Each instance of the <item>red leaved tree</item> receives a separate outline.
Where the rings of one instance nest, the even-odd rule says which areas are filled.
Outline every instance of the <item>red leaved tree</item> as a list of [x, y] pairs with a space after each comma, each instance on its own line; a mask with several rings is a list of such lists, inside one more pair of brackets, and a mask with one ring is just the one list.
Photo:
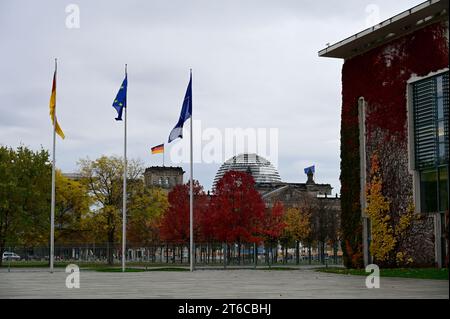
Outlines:
[[[288, 241], [288, 237], [284, 238], [282, 237], [284, 229], [286, 228], [286, 224], [284, 220], [284, 208], [281, 202], [277, 201], [272, 207], [265, 210], [265, 214], [264, 218], [263, 223], [262, 233], [266, 247], [270, 247], [271, 251], [275, 244], [275, 248], [280, 239], [284, 239], [285, 242]], [[268, 253], [268, 249], [265, 250], [266, 256], [266, 263], [269, 257]], [[286, 250], [287, 245], [283, 245]]]
[[[169, 192], [168, 197], [169, 206], [162, 218], [160, 226], [160, 236], [163, 241], [182, 244], [188, 243], [190, 235], [190, 218], [189, 220], [190, 209], [189, 183], [181, 185], [177, 185]], [[207, 208], [207, 198], [202, 186], [200, 185], [198, 181], [194, 181], [193, 185], [194, 197], [194, 239], [196, 240], [202, 237], [200, 233], [200, 225]]]
[[263, 228], [263, 234], [266, 241], [272, 242], [276, 242], [282, 234], [287, 224], [284, 221], [284, 207], [281, 202], [277, 201], [272, 208], [267, 208], [264, 219]]
[[238, 243], [238, 259], [240, 262], [241, 246], [242, 243], [256, 243], [262, 240], [259, 236], [262, 232], [265, 205], [260, 195], [254, 186], [255, 182], [252, 176], [243, 172], [233, 171], [229, 171], [218, 181], [215, 187], [214, 195], [210, 203], [209, 215], [213, 220], [215, 234], [217, 239], [228, 244], [233, 243]]

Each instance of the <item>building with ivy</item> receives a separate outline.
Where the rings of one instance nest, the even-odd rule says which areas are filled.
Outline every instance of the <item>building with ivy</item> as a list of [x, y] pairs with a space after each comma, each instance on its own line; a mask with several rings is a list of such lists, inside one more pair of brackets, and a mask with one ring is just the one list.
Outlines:
[[326, 48], [319, 52], [320, 57], [344, 59], [342, 71], [341, 153], [341, 199], [344, 251], [347, 266], [356, 267], [373, 262], [370, 250], [372, 229], [371, 220], [366, 213], [367, 202], [366, 189], [373, 168], [371, 164], [375, 155], [379, 158], [379, 169], [382, 180], [382, 192], [390, 206], [390, 225], [413, 208], [418, 217], [409, 231], [407, 239], [403, 238], [399, 248], [408, 254], [415, 265], [435, 265], [441, 267], [448, 263], [449, 163], [449, 141], [448, 136], [449, 114], [449, 47], [448, 0], [430, 0], [416, 6]]

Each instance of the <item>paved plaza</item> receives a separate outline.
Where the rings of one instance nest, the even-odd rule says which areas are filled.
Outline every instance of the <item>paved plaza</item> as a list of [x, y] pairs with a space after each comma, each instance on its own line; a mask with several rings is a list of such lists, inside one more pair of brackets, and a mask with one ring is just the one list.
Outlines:
[[80, 270], [80, 289], [68, 289], [65, 284], [67, 275], [62, 268], [58, 268], [52, 275], [43, 269], [12, 269], [10, 273], [5, 269], [0, 269], [0, 298], [445, 298], [449, 298], [449, 283], [445, 280], [433, 280], [398, 278], [381, 278], [379, 289], [366, 289], [364, 276], [342, 275], [316, 272], [312, 269], [306, 269], [275, 271], [261, 270], [198, 270], [192, 273], [186, 272], [153, 271], [145, 272], [110, 273], [87, 270]]

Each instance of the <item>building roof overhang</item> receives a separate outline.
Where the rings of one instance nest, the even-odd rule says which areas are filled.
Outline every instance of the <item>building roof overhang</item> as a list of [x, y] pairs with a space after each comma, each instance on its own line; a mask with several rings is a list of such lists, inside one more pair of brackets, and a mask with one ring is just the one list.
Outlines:
[[318, 53], [320, 57], [342, 58], [347, 59], [363, 53], [383, 44], [405, 35], [421, 28], [427, 25], [440, 21], [448, 20], [448, 14], [449, 0], [429, 0], [384, 21], [370, 28], [364, 30], [354, 35], [334, 44], [329, 46]]

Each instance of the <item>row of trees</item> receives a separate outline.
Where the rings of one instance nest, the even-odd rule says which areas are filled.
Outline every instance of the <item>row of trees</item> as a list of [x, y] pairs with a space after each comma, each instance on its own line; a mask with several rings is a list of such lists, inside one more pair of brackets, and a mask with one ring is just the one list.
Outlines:
[[3, 255], [5, 245], [11, 242], [32, 243], [35, 245], [47, 244], [49, 236], [50, 212], [51, 165], [49, 162], [49, 155], [47, 151], [43, 150], [34, 152], [25, 147], [20, 147], [16, 150], [4, 147], [0, 147], [0, 253]]
[[[284, 248], [296, 244], [298, 263], [300, 243], [310, 247], [314, 241], [323, 245], [328, 241], [337, 248], [338, 236], [337, 216], [317, 199], [306, 197], [298, 208], [284, 208], [280, 201], [268, 208], [254, 186], [253, 176], [242, 172], [230, 171], [217, 184], [213, 193], [210, 197], [198, 182], [194, 182], [194, 234], [196, 243], [208, 243], [209, 247], [224, 243], [229, 246], [237, 244], [240, 261], [241, 245], [253, 243], [257, 245], [264, 243], [265, 247], [274, 247], [281, 243]], [[55, 238], [56, 245], [65, 245], [87, 243], [117, 243], [121, 241], [121, 224], [123, 161], [118, 157], [103, 156], [95, 160], [84, 159], [78, 162], [80, 178], [76, 180], [68, 178], [57, 170], [56, 185]], [[14, 149], [1, 146], [0, 151], [0, 209], [0, 253], [9, 245], [32, 247], [48, 245], [50, 222], [50, 195], [51, 165], [48, 152], [44, 150], [35, 152], [25, 147]], [[131, 160], [128, 164], [127, 242], [129, 246], [146, 247], [164, 242], [174, 245], [186, 245], [189, 241], [189, 185], [179, 185], [167, 194], [158, 187], [145, 187], [142, 177], [143, 165], [138, 161]], [[108, 262], [113, 263], [113, 249], [107, 249]]]
[[[288, 248], [295, 244], [297, 264], [300, 256], [300, 243], [307, 247], [311, 257], [311, 245], [317, 242], [320, 253], [324, 255], [326, 242], [331, 244], [337, 253], [339, 237], [338, 222], [339, 216], [322, 201], [306, 195], [297, 207], [285, 208], [279, 200], [271, 207], [267, 207], [258, 191], [254, 187], [254, 180], [252, 176], [246, 173], [234, 171], [226, 172], [216, 185], [213, 195], [209, 197], [198, 183], [194, 183], [194, 210], [195, 214], [194, 223], [194, 236], [197, 243], [207, 243], [209, 248], [217, 244], [227, 243], [228, 247], [237, 243], [238, 261], [240, 261], [241, 244], [253, 243], [257, 245], [263, 244], [271, 249], [279, 244], [283, 246], [284, 255], [286, 258]], [[177, 185], [169, 194], [168, 200], [169, 206], [161, 221], [161, 240], [176, 243], [187, 243], [189, 239], [189, 185]]]
[[[119, 158], [103, 156], [94, 161], [86, 159], [79, 161], [80, 179], [76, 180], [67, 177], [57, 170], [56, 175], [55, 240], [57, 245], [88, 243], [115, 243], [121, 240], [121, 220], [123, 161]], [[28, 248], [49, 245], [51, 185], [51, 162], [47, 150], [33, 151], [23, 145], [16, 149], [0, 146], [0, 224], [0, 256], [9, 246], [20, 246]], [[139, 241], [144, 245], [155, 240], [159, 231], [158, 220], [167, 207], [167, 197], [160, 189], [146, 188], [141, 178], [143, 170], [141, 162], [130, 160], [128, 166], [129, 178], [128, 189], [128, 237], [130, 241]], [[108, 250], [108, 262], [113, 263], [113, 249]]]

